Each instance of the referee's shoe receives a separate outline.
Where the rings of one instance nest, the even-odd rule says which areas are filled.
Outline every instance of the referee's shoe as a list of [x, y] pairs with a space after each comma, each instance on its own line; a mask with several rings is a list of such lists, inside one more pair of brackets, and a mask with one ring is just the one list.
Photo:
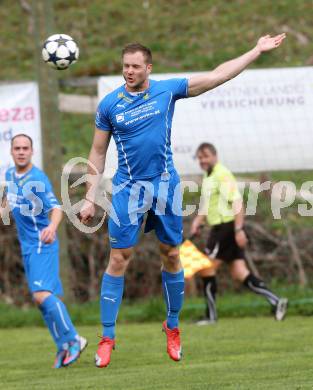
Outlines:
[[278, 321], [282, 321], [286, 315], [287, 311], [288, 303], [288, 299], [286, 298], [280, 298], [274, 310], [275, 318]]

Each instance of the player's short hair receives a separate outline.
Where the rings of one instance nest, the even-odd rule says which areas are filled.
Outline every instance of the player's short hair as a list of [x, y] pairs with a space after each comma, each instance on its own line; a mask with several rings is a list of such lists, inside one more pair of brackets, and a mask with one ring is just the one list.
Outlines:
[[201, 143], [198, 147], [196, 151], [196, 155], [200, 152], [204, 151], [205, 150], [209, 150], [213, 155], [217, 155], [217, 151], [216, 147], [212, 144], [210, 143]]
[[152, 54], [151, 50], [147, 47], [146, 47], [139, 43], [129, 43], [123, 48], [122, 53], [122, 59], [126, 53], [132, 53], [141, 52], [144, 56], [146, 64], [152, 64]]
[[32, 138], [28, 135], [23, 133], [20, 133], [18, 134], [13, 137], [12, 136], [11, 143], [11, 147], [13, 147], [13, 143], [15, 139], [19, 137], [23, 137], [27, 138], [30, 142], [31, 146], [32, 149], [33, 147], [33, 142]]

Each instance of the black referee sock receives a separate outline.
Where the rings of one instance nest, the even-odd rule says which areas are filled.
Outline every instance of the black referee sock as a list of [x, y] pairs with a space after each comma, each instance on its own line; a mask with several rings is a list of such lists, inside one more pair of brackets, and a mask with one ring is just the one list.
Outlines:
[[203, 277], [203, 290], [206, 301], [206, 317], [212, 321], [217, 321], [217, 314], [215, 300], [216, 302], [217, 284], [216, 277], [214, 276], [210, 276], [208, 277]]
[[279, 300], [279, 298], [272, 292], [268, 289], [263, 281], [257, 278], [257, 277], [250, 273], [243, 282], [243, 284], [253, 292], [260, 295], [264, 296], [269, 302], [272, 306], [276, 306]]

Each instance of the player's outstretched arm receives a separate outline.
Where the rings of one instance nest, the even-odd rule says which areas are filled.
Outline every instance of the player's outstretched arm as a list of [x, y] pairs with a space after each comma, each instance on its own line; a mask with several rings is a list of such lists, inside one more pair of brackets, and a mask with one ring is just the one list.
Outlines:
[[222, 84], [238, 75], [248, 66], [258, 58], [262, 53], [273, 50], [281, 45], [286, 36], [284, 33], [272, 37], [268, 35], [261, 37], [254, 48], [239, 57], [224, 63], [220, 65], [212, 71], [206, 74], [194, 76], [189, 79], [188, 90], [189, 97], [197, 96]]
[[82, 223], [88, 222], [94, 215], [95, 211], [94, 203], [96, 198], [96, 194], [97, 188], [102, 176], [104, 170], [106, 155], [110, 140], [111, 136], [111, 131], [105, 131], [95, 128], [93, 143], [89, 154], [88, 161], [89, 161], [87, 175], [88, 173], [88, 181], [86, 184], [86, 199], [80, 213]]

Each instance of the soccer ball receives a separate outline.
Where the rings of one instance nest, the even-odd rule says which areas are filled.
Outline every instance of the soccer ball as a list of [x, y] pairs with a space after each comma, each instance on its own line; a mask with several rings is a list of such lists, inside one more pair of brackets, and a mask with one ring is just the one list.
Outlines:
[[79, 56], [79, 49], [76, 43], [69, 35], [63, 34], [54, 34], [48, 38], [45, 42], [43, 46], [42, 53], [42, 57], [45, 62], [50, 66], [55, 69], [62, 70], [66, 69], [72, 64], [76, 62]]

